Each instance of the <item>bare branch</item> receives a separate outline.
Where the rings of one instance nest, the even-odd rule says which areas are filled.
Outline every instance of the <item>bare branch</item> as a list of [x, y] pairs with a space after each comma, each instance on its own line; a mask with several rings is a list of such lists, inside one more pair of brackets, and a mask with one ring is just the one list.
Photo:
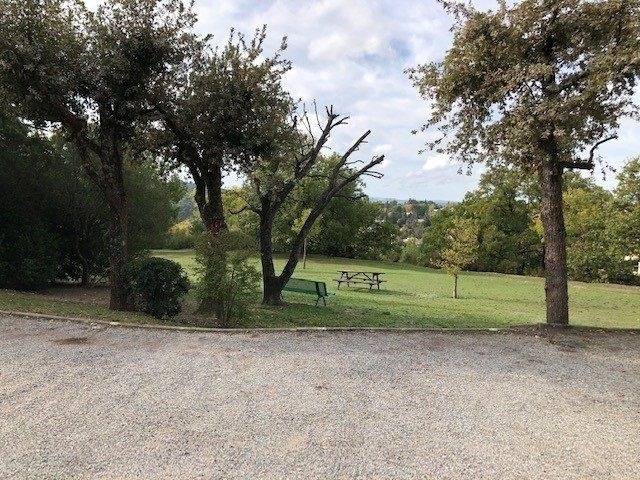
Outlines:
[[71, 136], [84, 145], [83, 148], [87, 148], [99, 156], [101, 152], [100, 145], [89, 137], [87, 134], [88, 125], [86, 120], [78, 116], [74, 113], [64, 104], [53, 99], [54, 107], [60, 118], [61, 123], [71, 132]]
[[594, 167], [594, 157], [595, 151], [600, 145], [604, 143], [618, 138], [617, 134], [614, 134], [599, 141], [594, 144], [590, 150], [589, 158], [587, 160], [583, 160], [572, 162], [560, 162], [560, 166], [563, 168], [573, 169], [577, 169], [592, 170]]
[[231, 193], [244, 202], [245, 204], [240, 210], [236, 211], [230, 211], [231, 214], [238, 214], [244, 211], [248, 210], [260, 215], [260, 210], [252, 205], [248, 198], [241, 194], [241, 190], [237, 189], [232, 189], [227, 192]]
[[339, 173], [341, 169], [346, 163], [351, 154], [358, 150], [360, 146], [364, 141], [370, 134], [372, 130], [368, 130], [348, 149], [334, 168], [332, 172], [332, 184], [338, 177]]
[[236, 215], [241, 213], [247, 210], [251, 210], [251, 207], [247, 204], [238, 210], [229, 210], [229, 213], [233, 215]]
[[384, 155], [379, 156], [374, 158], [360, 169], [354, 172], [335, 186], [334, 188], [336, 192], [340, 190], [350, 183], [354, 181], [359, 177], [363, 175], [371, 176], [377, 178], [382, 178], [383, 173], [370, 170], [377, 165], [381, 164], [384, 160]]
[[[316, 121], [318, 128], [322, 130], [322, 126], [320, 120], [318, 112], [316, 100], [313, 101]], [[327, 116], [330, 116], [328, 109], [327, 111]]]

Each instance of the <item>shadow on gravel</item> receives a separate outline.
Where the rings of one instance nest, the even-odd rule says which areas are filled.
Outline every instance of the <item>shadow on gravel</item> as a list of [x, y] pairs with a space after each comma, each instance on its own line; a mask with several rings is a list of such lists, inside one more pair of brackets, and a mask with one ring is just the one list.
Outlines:
[[54, 343], [58, 345], [79, 345], [86, 344], [90, 343], [88, 337], [69, 337], [71, 338], [67, 338], [55, 340], [54, 339]]

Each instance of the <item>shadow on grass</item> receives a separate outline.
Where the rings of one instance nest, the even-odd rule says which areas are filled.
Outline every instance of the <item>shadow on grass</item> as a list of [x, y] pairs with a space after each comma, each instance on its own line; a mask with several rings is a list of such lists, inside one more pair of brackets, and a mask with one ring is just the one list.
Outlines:
[[[234, 328], [269, 327], [373, 327], [396, 328], [477, 328], [505, 327], [518, 324], [527, 325], [533, 322], [498, 321], [491, 313], [478, 313], [470, 316], [465, 312], [453, 312], [449, 310], [434, 310], [427, 314], [415, 312], [410, 308], [401, 313], [395, 313], [375, 305], [370, 307], [362, 306], [331, 305], [316, 307], [312, 304], [295, 302], [290, 300], [283, 306], [257, 306], [251, 310], [251, 315], [234, 321]], [[412, 307], [411, 303], [405, 305]]]

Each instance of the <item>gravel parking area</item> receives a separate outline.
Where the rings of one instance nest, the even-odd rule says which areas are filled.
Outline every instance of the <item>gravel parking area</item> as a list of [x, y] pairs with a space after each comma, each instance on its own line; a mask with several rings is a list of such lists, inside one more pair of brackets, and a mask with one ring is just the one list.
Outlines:
[[10, 317], [0, 318], [0, 478], [418, 478], [459, 479], [640, 478], [640, 335], [631, 333], [572, 333], [543, 338], [530, 333], [368, 333], [364, 332], [274, 333], [193, 333], [108, 327]]

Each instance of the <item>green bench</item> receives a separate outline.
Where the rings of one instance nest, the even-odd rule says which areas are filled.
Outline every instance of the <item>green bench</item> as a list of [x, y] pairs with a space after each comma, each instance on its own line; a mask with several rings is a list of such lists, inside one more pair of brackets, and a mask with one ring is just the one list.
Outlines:
[[312, 280], [294, 278], [290, 278], [282, 291], [288, 291], [318, 295], [315, 304], [317, 306], [320, 299], [322, 299], [325, 306], [326, 306], [326, 298], [330, 295], [334, 295], [334, 293], [328, 292], [326, 288], [326, 283]]

